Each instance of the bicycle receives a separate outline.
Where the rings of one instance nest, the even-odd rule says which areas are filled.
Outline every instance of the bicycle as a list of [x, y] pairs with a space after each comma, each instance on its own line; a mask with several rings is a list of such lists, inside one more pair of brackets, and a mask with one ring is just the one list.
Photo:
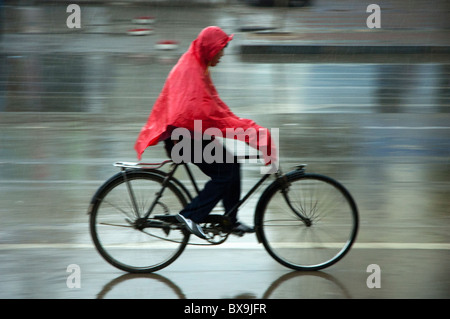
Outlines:
[[[107, 262], [121, 270], [132, 273], [150, 273], [168, 266], [180, 256], [189, 242], [190, 233], [176, 220], [175, 216], [193, 197], [191, 193], [174, 175], [179, 166], [184, 166], [195, 192], [199, 193], [199, 188], [191, 170], [186, 162], [178, 164], [169, 159], [160, 163], [141, 163], [117, 162], [113, 165], [121, 170], [104, 183], [92, 198], [88, 211], [90, 218], [90, 233], [97, 251]], [[319, 270], [333, 265], [348, 253], [357, 236], [358, 226], [358, 210], [356, 204], [348, 190], [336, 180], [320, 174], [305, 173], [306, 164], [297, 165], [291, 172], [283, 174], [280, 169], [275, 174], [264, 174], [231, 211], [239, 207], [272, 175], [276, 178], [265, 189], [260, 196], [254, 214], [254, 224], [257, 240], [276, 261], [289, 268], [296, 270]], [[226, 241], [232, 230], [227, 211], [225, 214], [210, 214], [202, 225], [204, 232], [210, 237], [202, 244], [207, 245], [219, 245]], [[161, 170], [166, 164], [171, 164], [168, 172]]]

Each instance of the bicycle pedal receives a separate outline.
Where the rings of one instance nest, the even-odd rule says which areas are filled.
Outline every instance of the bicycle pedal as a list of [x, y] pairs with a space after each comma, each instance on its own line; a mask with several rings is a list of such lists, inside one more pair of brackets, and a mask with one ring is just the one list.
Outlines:
[[242, 231], [231, 231], [230, 233], [234, 235], [239, 237], [243, 237], [244, 236], [246, 232]]
[[164, 227], [162, 228], [163, 232], [167, 235], [165, 236], [169, 236], [170, 230], [171, 230], [170, 227]]

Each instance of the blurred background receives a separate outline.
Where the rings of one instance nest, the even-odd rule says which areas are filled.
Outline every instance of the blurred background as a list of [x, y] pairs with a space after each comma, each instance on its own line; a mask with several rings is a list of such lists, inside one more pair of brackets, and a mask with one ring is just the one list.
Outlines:
[[[450, 292], [450, 214], [450, 14], [450, 1], [386, 0], [369, 1], [351, 0], [269, 1], [208, 0], [14, 1], [2, 0], [0, 4], [0, 275], [0, 298], [391, 298], [450, 298]], [[235, 35], [219, 65], [210, 72], [220, 96], [238, 116], [253, 119], [261, 126], [280, 129], [280, 163], [285, 172], [298, 163], [308, 163], [307, 171], [328, 175], [342, 182], [354, 196], [360, 211], [361, 225], [356, 245], [344, 259], [325, 271], [312, 273], [291, 272], [272, 260], [262, 247], [253, 250], [246, 244], [257, 242], [252, 234], [235, 240], [234, 248], [188, 248], [175, 263], [154, 275], [144, 276], [125, 275], [102, 260], [91, 244], [86, 213], [91, 197], [99, 186], [117, 171], [112, 165], [115, 161], [136, 161], [134, 142], [146, 120], [170, 70], [201, 29], [214, 24]], [[246, 164], [243, 168], [243, 187], [245, 192], [260, 176], [257, 164]], [[78, 264], [81, 270], [81, 288], [69, 289], [66, 284], [69, 264]], [[378, 264], [381, 270], [381, 288], [368, 288], [366, 284], [369, 264]], [[369, 28], [367, 7], [374, 2], [380, 7], [380, 28]], [[145, 151], [143, 161], [154, 162], [165, 160], [164, 148], [159, 145]], [[255, 196], [240, 212], [241, 220], [252, 225]], [[73, 2], [80, 7], [78, 20], [68, 8]]]

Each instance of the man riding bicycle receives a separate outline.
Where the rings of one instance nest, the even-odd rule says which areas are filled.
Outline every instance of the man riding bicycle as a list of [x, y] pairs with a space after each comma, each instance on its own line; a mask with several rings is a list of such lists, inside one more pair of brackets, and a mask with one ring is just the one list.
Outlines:
[[[269, 130], [256, 124], [254, 121], [237, 117], [220, 98], [212, 82], [208, 69], [217, 65], [224, 53], [224, 49], [232, 39], [233, 35], [229, 36], [219, 27], [212, 26], [203, 29], [170, 72], [162, 90], [152, 109], [146, 124], [142, 129], [134, 146], [140, 160], [146, 148], [164, 140], [167, 152], [173, 158], [176, 143], [193, 146], [189, 149], [185, 147], [182, 151], [190, 154], [190, 161], [199, 167], [201, 171], [211, 178], [202, 190], [176, 217], [190, 232], [203, 239], [207, 237], [200, 225], [221, 199], [226, 212], [230, 211], [239, 201], [241, 188], [240, 165], [235, 157], [227, 151], [223, 145], [218, 146], [214, 137], [207, 134], [215, 129], [225, 137], [227, 129], [243, 128], [232, 137], [245, 142], [251, 146], [260, 150], [263, 154], [266, 165], [274, 162], [275, 146], [271, 140]], [[230, 217], [232, 225], [231, 232], [242, 236], [245, 233], [254, 232], [254, 229], [238, 221], [237, 216], [237, 211], [233, 211]], [[220, 151], [222, 160], [212, 162], [203, 158], [205, 149]], [[179, 128], [187, 129], [191, 134], [189, 143], [182, 139], [176, 133]], [[203, 137], [205, 132], [207, 137], [199, 142], [197, 136]], [[200, 120], [202, 124], [200, 129], [194, 123]], [[251, 130], [259, 134], [244, 134]]]

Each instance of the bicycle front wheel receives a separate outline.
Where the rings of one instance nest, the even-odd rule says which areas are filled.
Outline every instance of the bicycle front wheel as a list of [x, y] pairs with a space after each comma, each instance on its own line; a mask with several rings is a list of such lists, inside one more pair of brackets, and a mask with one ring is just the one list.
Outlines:
[[186, 201], [180, 190], [170, 182], [162, 195], [157, 201], [148, 219], [143, 218], [156, 198], [156, 194], [161, 190], [164, 176], [154, 173], [142, 171], [129, 171], [115, 175], [103, 185], [91, 201], [90, 212], [90, 232], [96, 248], [102, 257], [112, 265], [122, 270], [133, 273], [146, 273], [158, 270], [169, 265], [183, 252], [190, 235], [181, 229], [153, 218], [156, 216], [176, 214], [186, 205]]
[[358, 214], [357, 207], [351, 195], [340, 183], [326, 176], [315, 174], [308, 174], [295, 171], [286, 175], [286, 183], [280, 182], [275, 182], [264, 192], [258, 205], [255, 222], [258, 237], [270, 255], [281, 264], [296, 270], [318, 270], [328, 267], [340, 260], [350, 249], [356, 238], [358, 227]]

